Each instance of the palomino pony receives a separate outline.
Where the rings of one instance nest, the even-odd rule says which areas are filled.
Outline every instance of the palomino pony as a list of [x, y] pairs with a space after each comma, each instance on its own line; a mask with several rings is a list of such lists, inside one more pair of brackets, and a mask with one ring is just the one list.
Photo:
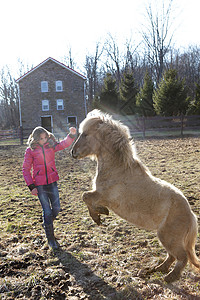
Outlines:
[[[200, 271], [200, 262], [195, 253], [195, 245], [197, 234], [197, 220], [189, 205], [189, 203], [180, 190], [168, 183], [153, 176], [147, 168], [142, 163], [137, 156], [130, 140], [129, 129], [118, 121], [113, 120], [110, 115], [104, 114], [97, 110], [93, 110], [80, 125], [80, 135], [73, 147], [72, 152], [72, 156], [79, 159], [89, 156], [97, 159], [97, 171], [94, 179], [93, 190], [83, 193], [83, 200], [86, 204], [93, 220], [99, 225], [100, 223], [100, 214], [109, 214], [109, 208], [122, 218], [139, 227], [149, 230], [157, 230], [157, 235], [168, 254], [166, 260], [161, 264], [153, 269], [154, 270], [168, 273], [165, 278], [165, 282], [171, 282], [177, 280], [188, 261]], [[176, 259], [176, 263], [174, 269], [169, 272], [169, 268]]]

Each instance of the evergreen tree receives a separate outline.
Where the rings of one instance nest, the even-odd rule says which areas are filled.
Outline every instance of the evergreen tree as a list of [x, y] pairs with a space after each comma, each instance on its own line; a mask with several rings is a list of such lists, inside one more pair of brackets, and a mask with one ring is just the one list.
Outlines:
[[183, 114], [185, 114], [187, 110], [188, 106], [187, 89], [185, 85], [185, 81], [184, 80], [180, 80], [177, 75], [177, 71], [174, 69], [169, 69], [169, 70], [165, 72], [164, 76], [160, 83], [158, 87], [154, 92], [153, 97], [154, 106], [155, 110], [158, 115], [169, 116], [175, 116]]
[[200, 115], [200, 84], [197, 84], [196, 82], [195, 100], [195, 114], [196, 114]]
[[101, 111], [112, 112], [117, 112], [118, 110], [119, 103], [119, 99], [116, 85], [116, 81], [112, 76], [110, 73], [107, 73], [105, 78], [104, 79], [104, 85], [99, 95], [96, 97], [95, 98], [93, 102], [93, 107], [96, 108], [103, 110]]
[[125, 71], [123, 78], [120, 85], [120, 94], [122, 101], [122, 106], [121, 104], [120, 111], [124, 114], [135, 114], [136, 112], [136, 94], [138, 93], [138, 89], [135, 83], [135, 80], [132, 72], [128, 70], [129, 71]]
[[194, 101], [191, 102], [189, 106], [188, 112], [187, 113], [191, 115], [200, 115], [200, 84], [198, 84], [196, 83], [195, 97]]
[[154, 85], [152, 81], [152, 79], [148, 72], [148, 70], [145, 74], [143, 87], [140, 90], [136, 97], [136, 103], [138, 110], [139, 114], [143, 115], [144, 116], [154, 116], [155, 114], [155, 112], [153, 104], [153, 99], [152, 101], [153, 95]]

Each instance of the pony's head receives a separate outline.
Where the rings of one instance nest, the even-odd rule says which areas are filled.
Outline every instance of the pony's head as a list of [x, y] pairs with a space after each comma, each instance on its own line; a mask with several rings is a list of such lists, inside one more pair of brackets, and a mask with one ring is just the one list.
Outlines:
[[120, 121], [113, 120], [111, 116], [103, 113], [98, 110], [94, 110], [90, 112], [80, 125], [79, 129], [80, 135], [73, 147], [72, 152], [72, 156], [75, 158], [83, 158], [87, 156], [98, 156], [103, 154], [108, 156], [114, 157], [120, 161], [133, 160], [133, 149], [132, 145], [130, 141], [130, 135], [128, 127], [119, 122]]
[[102, 121], [100, 115], [101, 114], [98, 114], [96, 110], [87, 115], [87, 116], [82, 122], [79, 127], [79, 136], [72, 149], [72, 157], [80, 159], [89, 156], [97, 156], [100, 148], [101, 143], [100, 136], [98, 130], [101, 123], [102, 125]]

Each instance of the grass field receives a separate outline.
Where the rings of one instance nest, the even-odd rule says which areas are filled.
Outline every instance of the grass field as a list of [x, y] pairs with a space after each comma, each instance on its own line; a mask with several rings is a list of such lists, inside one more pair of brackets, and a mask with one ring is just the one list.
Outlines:
[[[162, 260], [166, 254], [164, 249], [159, 243], [155, 232], [145, 231], [135, 227], [111, 213], [109, 216], [103, 217], [103, 225], [99, 227], [90, 218], [86, 207], [81, 200], [81, 193], [91, 188], [91, 180], [95, 173], [95, 163], [87, 159], [77, 161], [72, 159], [67, 149], [56, 154], [56, 162], [60, 177], [59, 186], [62, 211], [59, 217], [55, 222], [55, 234], [61, 246], [60, 250], [54, 253], [48, 249], [42, 224], [41, 209], [38, 199], [31, 195], [23, 180], [22, 173], [22, 165], [24, 153], [26, 146], [0, 146], [0, 233], [0, 299], [88, 299], [92, 300], [101, 299], [115, 300], [150, 299], [200, 299], [200, 274], [196, 274], [188, 265], [179, 281], [172, 284], [166, 284], [163, 280], [163, 274], [157, 272], [149, 275], [142, 275], [141, 269], [152, 266]], [[136, 141], [136, 146], [139, 157], [149, 168], [154, 175], [170, 182], [180, 189], [188, 199], [193, 210], [197, 215], [200, 229], [200, 190], [199, 186], [200, 178], [200, 138], [192, 138], [150, 139]], [[196, 254], [200, 257], [200, 238], [198, 234], [196, 249]]]

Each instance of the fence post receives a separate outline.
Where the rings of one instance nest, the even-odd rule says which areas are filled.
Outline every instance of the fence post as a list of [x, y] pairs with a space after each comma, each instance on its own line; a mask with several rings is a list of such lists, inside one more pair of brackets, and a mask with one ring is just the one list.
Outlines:
[[21, 125], [20, 128], [20, 144], [23, 145], [23, 129]]
[[183, 125], [184, 121], [184, 116], [185, 115], [181, 114], [181, 137], [183, 137], [183, 133], [184, 123]]
[[145, 124], [145, 116], [143, 116], [142, 120], [143, 118], [143, 138], [145, 138], [145, 129], [146, 131]]

